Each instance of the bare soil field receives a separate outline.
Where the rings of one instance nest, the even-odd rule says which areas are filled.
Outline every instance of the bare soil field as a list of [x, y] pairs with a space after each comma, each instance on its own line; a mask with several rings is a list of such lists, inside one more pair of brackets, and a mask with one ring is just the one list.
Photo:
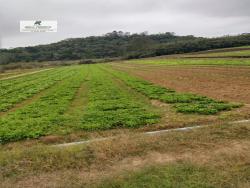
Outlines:
[[178, 91], [183, 92], [188, 92], [197, 93], [211, 97], [220, 100], [239, 102], [250, 104], [250, 91], [249, 87], [250, 79], [250, 67], [231, 67], [209, 66], [164, 66], [143, 66], [143, 69], [139, 68], [143, 65], [136, 65], [138, 64], [130, 65], [126, 64], [126, 65], [119, 64], [119, 67], [114, 64], [112, 66], [121, 70], [125, 70], [152, 82], [163, 86], [168, 88], [172, 88]]

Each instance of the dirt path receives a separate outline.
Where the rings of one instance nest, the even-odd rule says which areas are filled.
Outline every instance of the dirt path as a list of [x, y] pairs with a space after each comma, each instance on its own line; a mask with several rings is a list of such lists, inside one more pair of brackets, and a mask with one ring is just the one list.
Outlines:
[[41, 72], [53, 69], [55, 68], [48, 68], [50, 69], [45, 69], [37, 71], [31, 72], [20, 74], [13, 76], [0, 79], [0, 81], [5, 80], [17, 78], [23, 76], [29, 75]]

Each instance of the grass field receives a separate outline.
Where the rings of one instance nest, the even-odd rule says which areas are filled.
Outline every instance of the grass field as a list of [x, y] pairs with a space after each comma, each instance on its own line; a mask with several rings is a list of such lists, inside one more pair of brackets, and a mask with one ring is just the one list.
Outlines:
[[217, 60], [220, 58], [229, 59], [233, 59], [250, 58], [250, 46], [240, 46], [242, 47], [224, 48], [212, 50], [203, 51], [187, 53], [182, 54], [178, 54], [162, 56], [160, 58], [182, 58], [195, 58], [193, 59], [199, 58], [197, 59], [204, 58], [208, 58], [208, 59], [212, 58], [216, 58]]
[[198, 55], [197, 53], [197, 57], [250, 57], [250, 50], [239, 50], [239, 51], [223, 52], [219, 52], [213, 53], [215, 52], [211, 53], [213, 52], [206, 54], [200, 54]]
[[191, 56], [198, 57], [216, 57], [235, 58], [233, 57], [238, 58], [236, 57], [249, 58], [250, 56], [250, 47], [248, 46], [244, 46], [242, 47], [228, 48], [216, 50], [205, 51], [203, 52], [194, 53], [186, 56], [187, 55], [183, 55], [183, 57], [187, 57]]
[[206, 58], [202, 59], [188, 59], [182, 58], [174, 59], [155, 58], [155, 59], [136, 60], [131, 60], [126, 62], [130, 64], [130, 63], [134, 64], [134, 63], [138, 64], [155, 65], [174, 66], [180, 65], [180, 66], [184, 65], [188, 65], [207, 66], [249, 66], [250, 64], [250, 59], [210, 59]]
[[[246, 58], [237, 59], [155, 59], [135, 60], [102, 64], [59, 67], [38, 72], [34, 69], [32, 75], [27, 72], [8, 72], [9, 75], [22, 75], [8, 79], [0, 80], [0, 187], [128, 187], [244, 187], [250, 187], [249, 149], [250, 143], [250, 122], [236, 123], [231, 121], [250, 119], [250, 93], [249, 88], [250, 76], [250, 60]], [[175, 131], [157, 135], [145, 135], [140, 133], [147, 131], [195, 126], [210, 125], [196, 130], [181, 132]], [[63, 148], [54, 146], [54, 144], [106, 137], [111, 139]], [[0, 78], [9, 77], [0, 73]]]

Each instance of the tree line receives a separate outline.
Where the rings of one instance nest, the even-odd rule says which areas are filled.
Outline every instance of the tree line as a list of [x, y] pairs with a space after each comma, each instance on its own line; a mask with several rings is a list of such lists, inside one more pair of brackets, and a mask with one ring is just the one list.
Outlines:
[[232, 47], [236, 47], [246, 45], [250, 45], [250, 34], [243, 34], [235, 36], [226, 36], [214, 38], [195, 37], [191, 35], [185, 36], [178, 36], [171, 32], [155, 34], [149, 34], [145, 32], [138, 34], [131, 34], [128, 32], [114, 31], [101, 36], [94, 36], [83, 38], [75, 38], [63, 40], [59, 42], [46, 45], [41, 45], [30, 47], [22, 47], [11, 49], [4, 49], [0, 50], [0, 64], [7, 64], [13, 62], [25, 62], [38, 61], [36, 62], [46, 61], [75, 60], [115, 58], [120, 58], [127, 59], [149, 57], [164, 55], [176, 54], [223, 48]]

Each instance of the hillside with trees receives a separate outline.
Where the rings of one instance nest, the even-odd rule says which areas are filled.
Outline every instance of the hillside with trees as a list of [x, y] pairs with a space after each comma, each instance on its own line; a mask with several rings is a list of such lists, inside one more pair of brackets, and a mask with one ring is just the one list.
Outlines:
[[235, 47], [246, 45], [250, 45], [250, 34], [243, 34], [235, 36], [226, 36], [215, 38], [196, 37], [191, 35], [185, 36], [178, 36], [173, 33], [169, 32], [157, 34], [147, 34], [146, 32], [138, 34], [131, 34], [127, 32], [118, 31], [114, 31], [101, 36], [94, 36], [83, 38], [75, 38], [63, 40], [59, 42], [46, 45], [42, 45], [30, 47], [22, 47], [11, 49], [4, 49], [0, 50], [0, 64], [7, 64], [12, 62], [49, 61], [54, 61], [95, 59], [116, 58], [120, 58], [127, 59], [149, 57], [164, 55], [185, 53], [190, 52], [195, 52], [205, 50], [209, 50], [222, 48]]

